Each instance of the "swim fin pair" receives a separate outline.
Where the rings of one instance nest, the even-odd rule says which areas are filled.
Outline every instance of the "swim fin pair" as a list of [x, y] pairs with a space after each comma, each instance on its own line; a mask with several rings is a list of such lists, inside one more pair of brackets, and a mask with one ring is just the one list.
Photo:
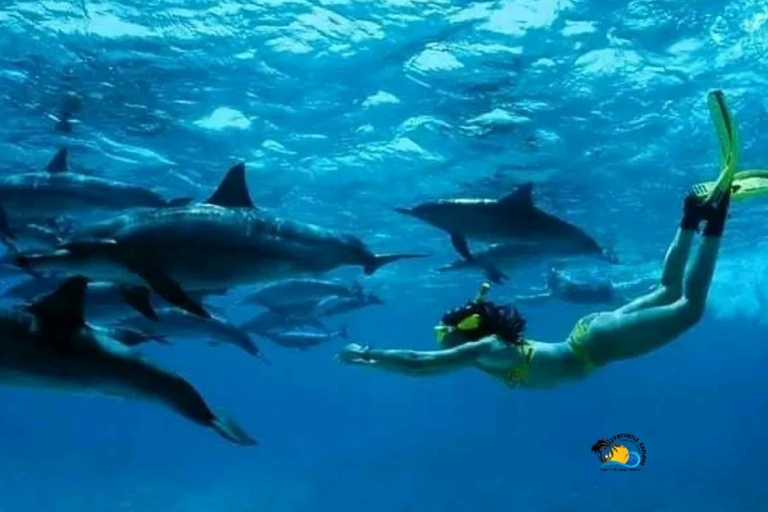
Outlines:
[[707, 202], [719, 202], [727, 191], [732, 188], [739, 162], [739, 145], [737, 129], [732, 116], [726, 102], [724, 93], [718, 89], [708, 94], [707, 102], [711, 118], [715, 127], [720, 149], [721, 172], [717, 180], [711, 184], [695, 185], [693, 192], [698, 195], [697, 190], [702, 188], [706, 190], [705, 197]]
[[[731, 190], [731, 199], [736, 201], [745, 200], [768, 195], [768, 170], [750, 170], [739, 172], [734, 174], [733, 179], [730, 186]], [[692, 188], [693, 193], [698, 197], [705, 198], [714, 193], [718, 182], [707, 182], [694, 185]]]
[[739, 164], [739, 141], [737, 128], [726, 102], [723, 91], [715, 90], [708, 94], [707, 103], [720, 145], [720, 158], [722, 170], [716, 181], [696, 184], [692, 188], [692, 192], [697, 196], [712, 202], [719, 202], [725, 192], [730, 189], [731, 199], [737, 201], [768, 195], [768, 170], [762, 169], [737, 172]]

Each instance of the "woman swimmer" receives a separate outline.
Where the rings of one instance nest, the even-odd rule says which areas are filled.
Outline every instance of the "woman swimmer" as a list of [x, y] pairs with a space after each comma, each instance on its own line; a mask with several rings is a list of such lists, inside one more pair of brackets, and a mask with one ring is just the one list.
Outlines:
[[[591, 314], [579, 321], [566, 341], [559, 343], [542, 343], [523, 337], [525, 321], [515, 308], [498, 306], [482, 299], [489, 286], [484, 286], [477, 298], [462, 308], [448, 312], [436, 329], [438, 340], [443, 348], [437, 351], [381, 350], [353, 344], [347, 346], [339, 353], [339, 360], [345, 363], [363, 365], [413, 376], [437, 375], [473, 366], [511, 386], [548, 387], [586, 376], [593, 370], [612, 362], [635, 358], [654, 351], [669, 343], [696, 324], [703, 315], [730, 203], [731, 186], [725, 186], [717, 198], [703, 199], [691, 194], [685, 198], [681, 223], [667, 254], [660, 284], [654, 291], [614, 311]], [[687, 275], [686, 267], [695, 234], [701, 222], [705, 222], [702, 243]]]

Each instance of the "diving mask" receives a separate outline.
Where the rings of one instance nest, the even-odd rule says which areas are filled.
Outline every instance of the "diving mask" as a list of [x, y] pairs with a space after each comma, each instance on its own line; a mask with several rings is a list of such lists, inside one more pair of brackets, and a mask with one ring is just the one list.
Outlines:
[[[465, 317], [454, 326], [452, 326], [441, 324], [435, 327], [435, 336], [438, 342], [442, 342], [448, 334], [458, 331], [470, 332], [479, 329], [482, 323], [482, 317], [477, 313], [472, 313]], [[485, 300], [485, 296], [490, 289], [490, 283], [483, 283], [475, 298], [472, 303], [477, 304], [481, 303]]]

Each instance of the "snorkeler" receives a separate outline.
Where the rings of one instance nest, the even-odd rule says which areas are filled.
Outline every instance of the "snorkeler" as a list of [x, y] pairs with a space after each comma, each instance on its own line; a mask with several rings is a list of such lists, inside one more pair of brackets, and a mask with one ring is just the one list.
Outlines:
[[[446, 313], [435, 332], [442, 349], [434, 351], [382, 350], [352, 344], [345, 347], [337, 357], [344, 363], [364, 365], [413, 376], [442, 374], [468, 367], [475, 367], [513, 387], [546, 388], [585, 377], [595, 370], [613, 362], [631, 359], [648, 354], [670, 343], [699, 322], [703, 316], [729, 208], [733, 178], [737, 165], [735, 128], [729, 117], [723, 94], [717, 91], [710, 94], [709, 103], [720, 139], [724, 168], [716, 185], [704, 199], [693, 192], [684, 198], [682, 220], [666, 256], [660, 284], [653, 292], [611, 312], [593, 313], [579, 320], [566, 340], [559, 343], [543, 343], [524, 337], [525, 320], [515, 308], [496, 305], [483, 299], [490, 285], [485, 284], [474, 301]], [[687, 272], [686, 268], [694, 239], [701, 223], [705, 223], [698, 252]]]
[[574, 280], [558, 268], [550, 267], [546, 275], [546, 289], [540, 293], [515, 296], [514, 303], [538, 303], [550, 300], [558, 300], [575, 304], [605, 304], [616, 305], [628, 302], [628, 290], [641, 286], [649, 280], [642, 279], [625, 283], [615, 284], [608, 280], [603, 280], [588, 282]]
[[[661, 283], [655, 291], [611, 312], [595, 313], [582, 318], [565, 341], [558, 343], [539, 342], [524, 337], [525, 320], [515, 308], [497, 305], [483, 299], [489, 285], [485, 285], [476, 299], [459, 308], [446, 313], [435, 332], [442, 349], [436, 351], [382, 350], [351, 344], [345, 347], [338, 356], [342, 362], [369, 366], [413, 376], [442, 374], [466, 367], [474, 366], [509, 385], [536, 388], [552, 387], [567, 381], [583, 378], [593, 371], [612, 362], [636, 358], [661, 348], [698, 323], [703, 315], [730, 203], [730, 192], [726, 191], [717, 202], [701, 200], [692, 194], [686, 197], [680, 227], [667, 253]], [[685, 270], [694, 237], [701, 222], [705, 222], [702, 243], [687, 275]]]

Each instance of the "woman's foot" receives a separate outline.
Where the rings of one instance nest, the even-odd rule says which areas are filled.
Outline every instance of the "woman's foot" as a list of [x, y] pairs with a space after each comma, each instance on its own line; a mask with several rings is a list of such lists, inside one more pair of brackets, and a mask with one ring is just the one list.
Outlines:
[[712, 208], [704, 199], [691, 192], [685, 197], [683, 205], [683, 216], [681, 220], [680, 227], [682, 230], [689, 231], [698, 231], [700, 223], [708, 217], [708, 211]]
[[703, 236], [716, 237], [721, 237], [724, 231], [725, 226], [728, 214], [731, 196], [731, 188], [730, 185], [719, 201], [714, 204], [708, 204], [708, 213], [706, 217], [707, 222], [703, 232]]
[[722, 236], [730, 204], [731, 192], [729, 186], [728, 190], [717, 203], [708, 201], [690, 192], [685, 198], [683, 209], [683, 217], [680, 225], [681, 229], [685, 230], [698, 231], [699, 225], [703, 220], [707, 223], [703, 232], [704, 236]]

